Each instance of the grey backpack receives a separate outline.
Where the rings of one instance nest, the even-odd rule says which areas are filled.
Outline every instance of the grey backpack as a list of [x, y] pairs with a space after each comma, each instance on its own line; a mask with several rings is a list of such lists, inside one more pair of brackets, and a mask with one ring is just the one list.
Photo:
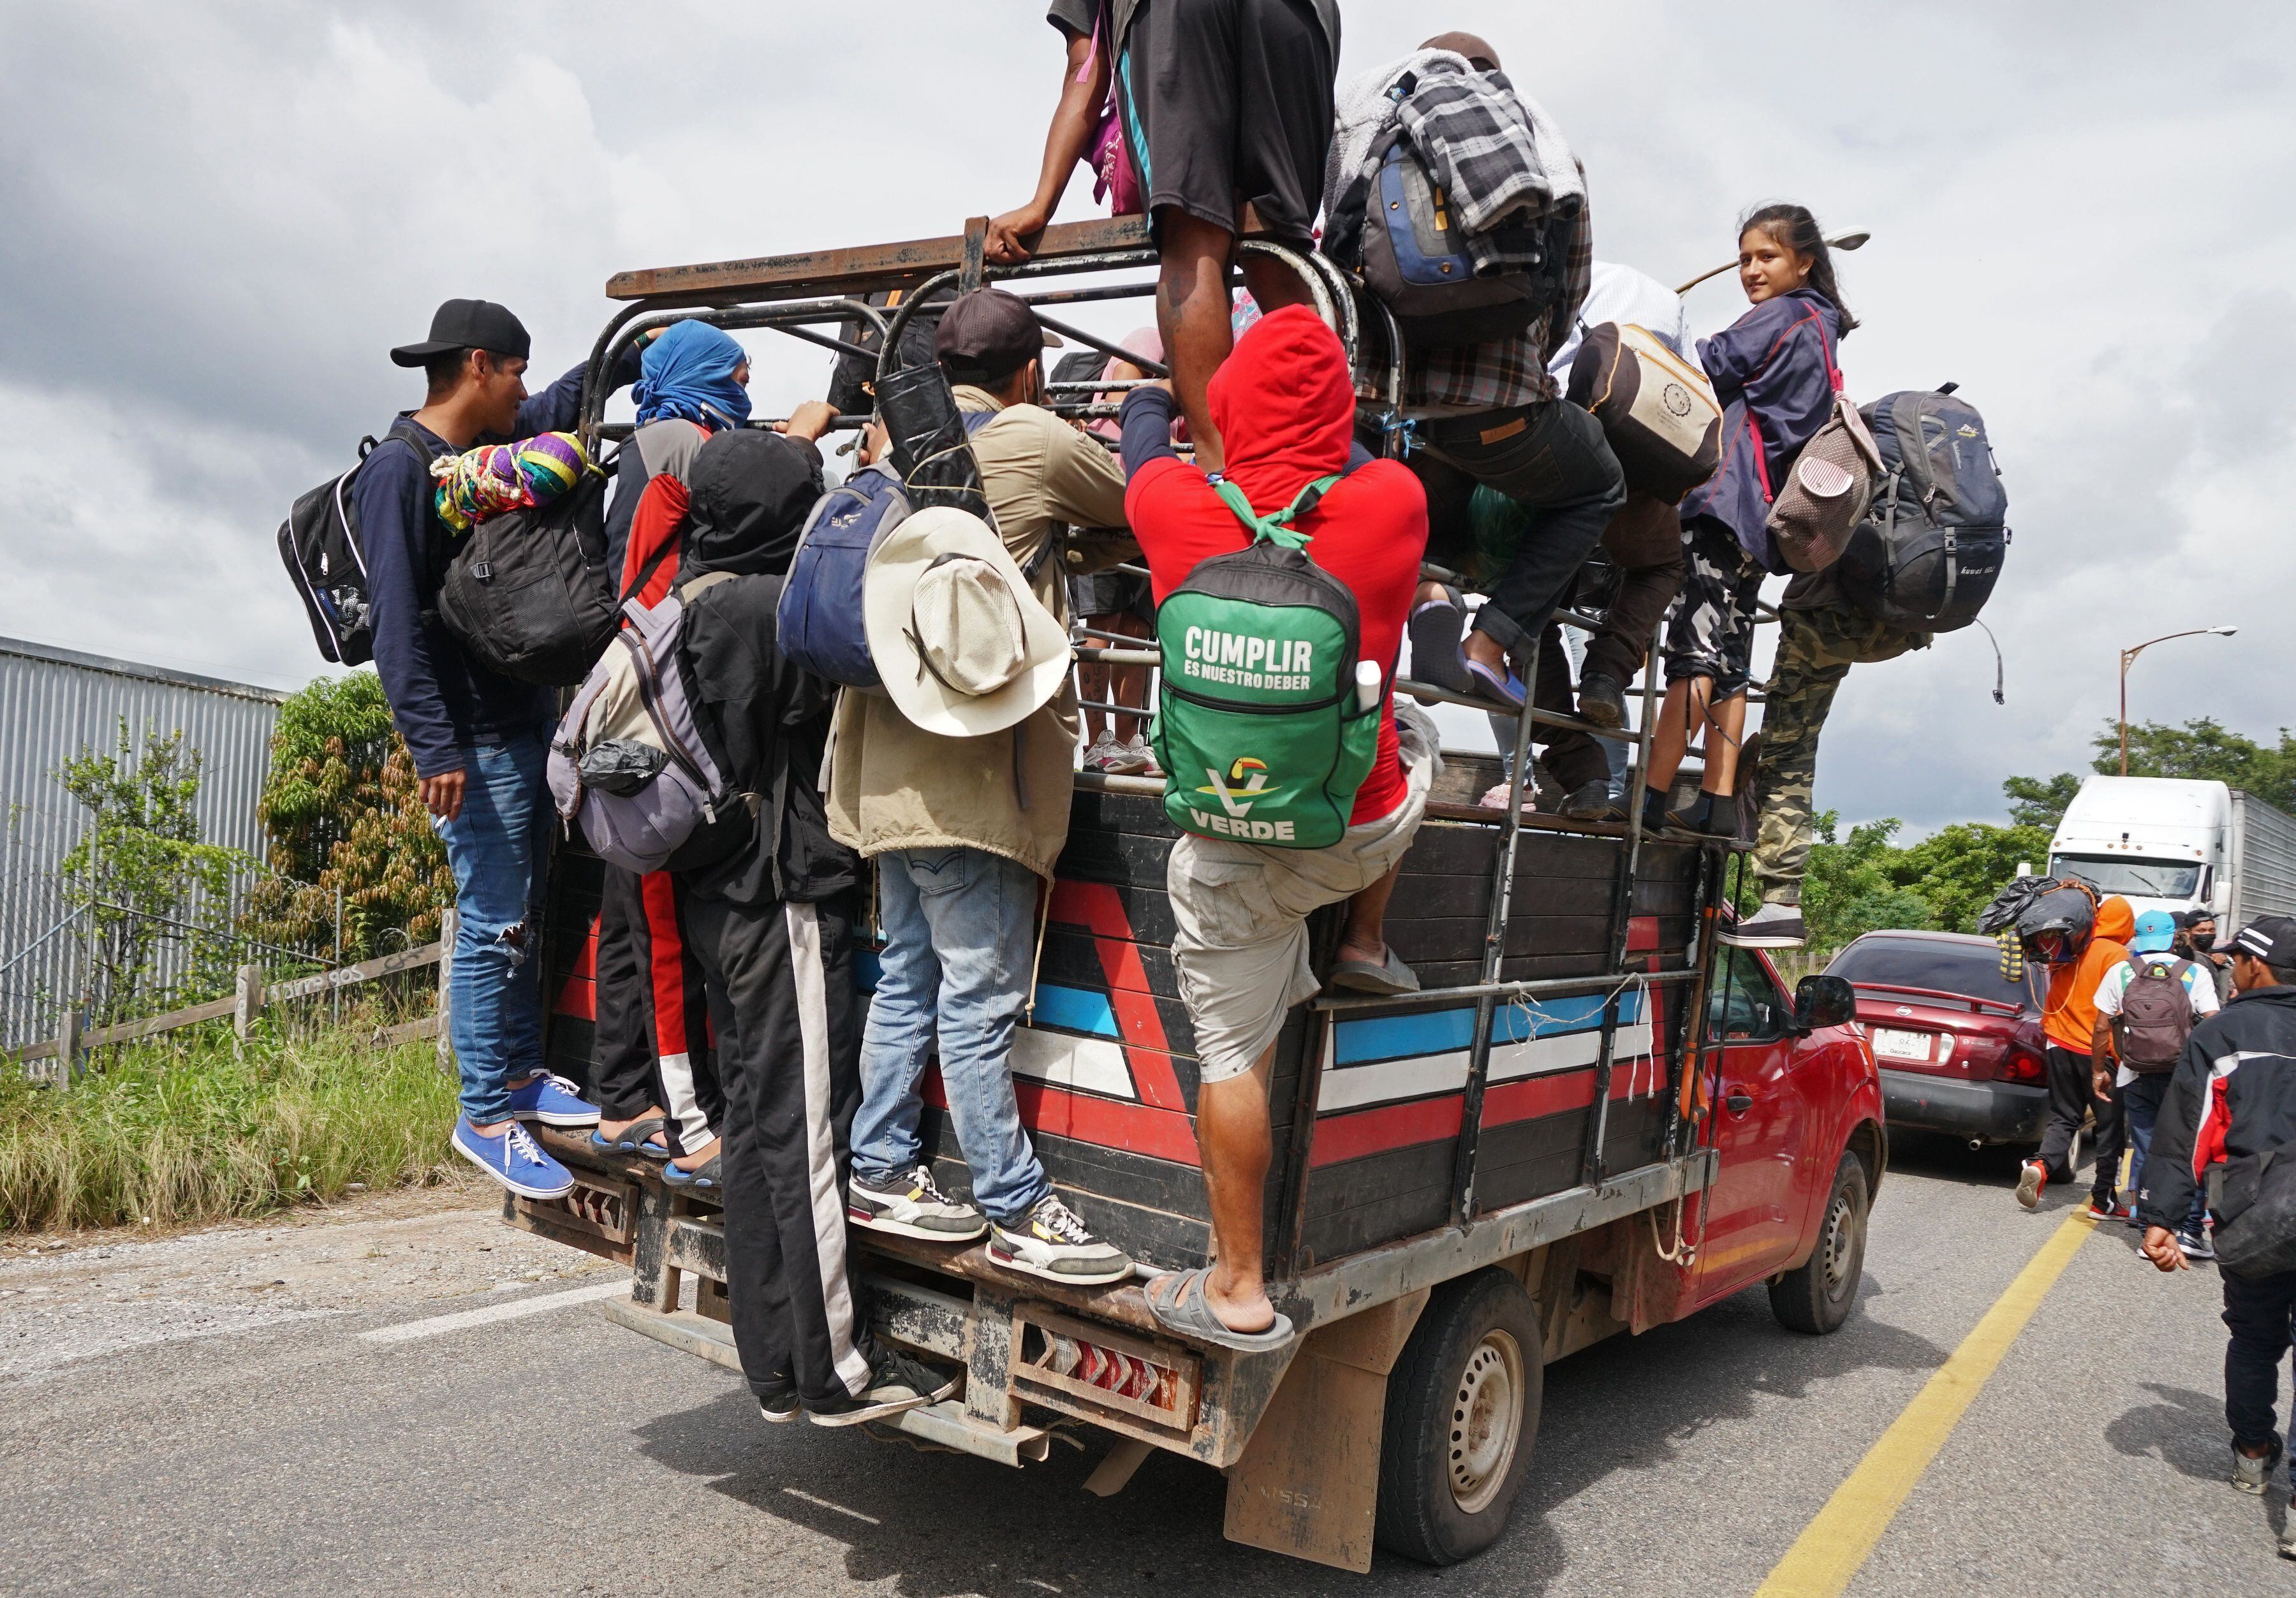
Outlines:
[[583, 683], [553, 736], [546, 774], [560, 817], [570, 829], [578, 820], [591, 849], [608, 863], [638, 873], [696, 868], [726, 857], [749, 838], [751, 816], [742, 796], [732, 792], [696, 722], [678, 660], [685, 602], [732, 575], [719, 572], [698, 578], [650, 609], [633, 600], [623, 604], [624, 624]]

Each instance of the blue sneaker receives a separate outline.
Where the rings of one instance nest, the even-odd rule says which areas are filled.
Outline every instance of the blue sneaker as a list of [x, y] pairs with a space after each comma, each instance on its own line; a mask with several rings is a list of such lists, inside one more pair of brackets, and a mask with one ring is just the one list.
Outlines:
[[579, 1098], [577, 1085], [569, 1079], [545, 1071], [510, 1092], [512, 1117], [518, 1121], [536, 1122], [553, 1127], [593, 1127], [602, 1119], [599, 1108]]
[[513, 1122], [501, 1136], [486, 1136], [478, 1132], [465, 1116], [458, 1118], [451, 1140], [456, 1151], [513, 1193], [535, 1199], [553, 1199], [564, 1196], [575, 1185], [570, 1173], [538, 1146], [522, 1127]]

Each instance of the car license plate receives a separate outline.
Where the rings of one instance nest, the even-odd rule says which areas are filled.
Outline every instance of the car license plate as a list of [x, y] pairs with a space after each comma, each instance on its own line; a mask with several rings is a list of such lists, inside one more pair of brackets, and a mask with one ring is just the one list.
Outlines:
[[1875, 1054], [1901, 1060], [1927, 1061], [1931, 1059], [1932, 1034], [1876, 1027], [1872, 1037]]

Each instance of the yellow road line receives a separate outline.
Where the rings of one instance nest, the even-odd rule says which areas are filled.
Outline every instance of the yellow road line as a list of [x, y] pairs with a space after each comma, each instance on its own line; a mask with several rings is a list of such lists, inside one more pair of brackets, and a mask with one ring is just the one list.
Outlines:
[[1965, 1412], [2095, 1225], [2084, 1208], [2068, 1217], [1859, 1463], [1757, 1590], [1757, 1598], [1834, 1598], [1849, 1586]]

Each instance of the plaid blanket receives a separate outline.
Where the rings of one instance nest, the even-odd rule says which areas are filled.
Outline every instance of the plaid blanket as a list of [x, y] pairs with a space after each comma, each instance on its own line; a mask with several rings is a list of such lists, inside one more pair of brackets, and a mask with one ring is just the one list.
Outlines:
[[1415, 84], [1397, 106], [1397, 118], [1408, 145], [1454, 203], [1479, 275], [1524, 269], [1539, 259], [1543, 222], [1552, 215], [1570, 216], [1585, 200], [1575, 161], [1557, 130], [1517, 94], [1503, 71], [1475, 71], [1457, 58], [1437, 54], [1418, 71]]

